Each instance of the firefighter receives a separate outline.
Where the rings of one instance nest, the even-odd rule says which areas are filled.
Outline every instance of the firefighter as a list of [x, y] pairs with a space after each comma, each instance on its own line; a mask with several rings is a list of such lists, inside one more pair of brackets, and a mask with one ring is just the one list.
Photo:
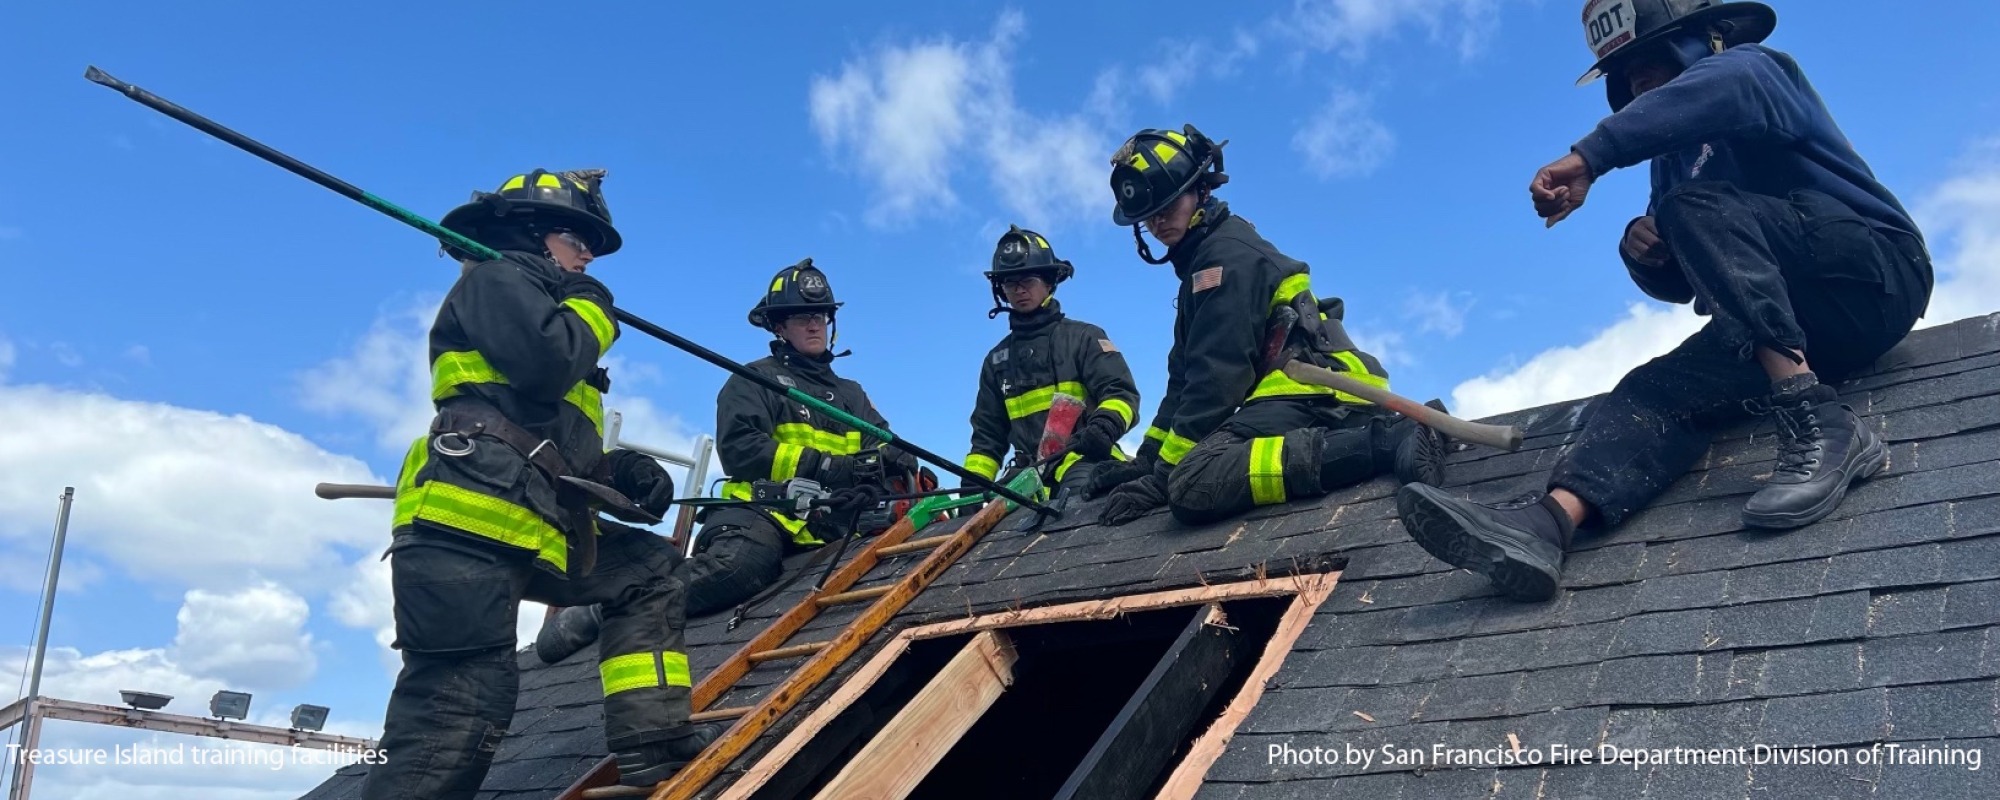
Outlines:
[[674, 553], [664, 540], [639, 529], [597, 525], [588, 495], [560, 479], [568, 475], [612, 486], [657, 516], [673, 498], [672, 481], [656, 461], [628, 451], [603, 452], [601, 394], [610, 384], [600, 361], [619, 335], [611, 292], [586, 269], [622, 246], [600, 188], [604, 171], [550, 172], [539, 169], [513, 178], [444, 216], [442, 225], [502, 253], [489, 262], [447, 245], [463, 266], [429, 333], [435, 415], [429, 431], [410, 446], [398, 476], [390, 560], [396, 639], [404, 663], [389, 700], [381, 746], [388, 760], [370, 769], [362, 795], [368, 798], [471, 798], [479, 788], [516, 710], [516, 617], [523, 598], [561, 606], [602, 603], [605, 644], [600, 652], [605, 740], [627, 785], [648, 785], [667, 778], [715, 737], [715, 727], [689, 725], [691, 674], [683, 643], [683, 586], [673, 577]]
[[[1136, 460], [1098, 470], [1091, 494], [1111, 493], [1099, 519], [1106, 524], [1121, 524], [1164, 504], [1184, 523], [1212, 522], [1257, 506], [1320, 496], [1392, 471], [1403, 482], [1440, 480], [1446, 444], [1435, 431], [1349, 394], [1293, 381], [1280, 368], [1293, 357], [1386, 388], [1389, 377], [1376, 358], [1358, 349], [1342, 329], [1342, 301], [1313, 295], [1306, 264], [1282, 253], [1212, 193], [1229, 179], [1223, 171], [1222, 147], [1188, 125], [1181, 131], [1146, 129], [1127, 140], [1112, 158], [1113, 221], [1132, 228], [1141, 258], [1152, 264], [1171, 263], [1180, 282], [1167, 388]], [[1140, 231], [1142, 224], [1168, 250], [1165, 258], [1155, 258]], [[1286, 311], [1296, 315], [1295, 323], [1285, 326]], [[1266, 351], [1273, 332], [1279, 347]]]
[[[915, 457], [796, 401], [779, 395], [733, 375], [717, 394], [717, 450], [727, 479], [720, 494], [726, 499], [752, 499], [754, 482], [784, 483], [796, 479], [810, 480], [829, 491], [863, 486], [884, 487], [890, 474], [901, 475], [918, 471]], [[835, 316], [840, 306], [824, 273], [809, 258], [779, 271], [769, 282], [764, 296], [749, 313], [749, 322], [774, 334], [769, 355], [746, 366], [884, 429], [888, 426], [859, 383], [834, 373]], [[688, 615], [695, 618], [736, 606], [777, 581], [785, 553], [825, 545], [800, 516], [782, 510], [727, 506], [706, 510], [696, 552], [679, 573], [688, 588]]]
[[[1038, 233], [1012, 226], [998, 241], [988, 273], [995, 305], [988, 318], [1008, 312], [1010, 333], [983, 358], [971, 424], [971, 446], [963, 466], [988, 478], [995, 478], [1010, 447], [1014, 450], [1016, 466], [1025, 467], [1037, 460], [1045, 434], [1067, 439], [1070, 452], [1055, 463], [1054, 481], [1086, 482], [1092, 466], [1110, 459], [1126, 459], [1115, 443], [1134, 425], [1140, 397], [1124, 357], [1103, 330], [1096, 325], [1066, 317], [1053, 292], [1075, 273], [1071, 263], [1058, 259], [1046, 239]], [[1053, 415], [1073, 428], [1048, 431], [1052, 406], [1073, 403], [1077, 405], [1075, 416]]]
[[1405, 526], [1419, 543], [1442, 560], [1481, 573], [1514, 598], [1531, 601], [1554, 597], [1566, 550], [1577, 530], [1609, 530], [1654, 500], [1702, 456], [1718, 427], [1765, 415], [1774, 423], [1775, 462], [1768, 480], [1744, 504], [1741, 520], [1750, 527], [1788, 530], [1823, 519], [1839, 506], [1849, 486], [1886, 468], [1885, 443], [1843, 401], [1833, 385], [1869, 365], [1903, 339], [1927, 308], [1934, 279], [1923, 236], [1895, 196], [1873, 177], [1791, 55], [1760, 45], [1776, 26], [1776, 13], [1762, 3], [1682, 0], [1593, 0], [1583, 18], [1595, 62], [1583, 79], [1604, 77], [1611, 114], [1530, 182], [1534, 209], [1551, 227], [1581, 206], [1594, 181], [1611, 170], [1650, 161], [1651, 193], [1646, 213], [1628, 222], [1618, 252], [1634, 283], [1656, 300], [1692, 304], [1709, 322], [1672, 351], [1628, 372], [1601, 402], [1547, 479], [1546, 488], [1498, 503], [1474, 503], [1426, 486], [1406, 486], [1398, 498]]

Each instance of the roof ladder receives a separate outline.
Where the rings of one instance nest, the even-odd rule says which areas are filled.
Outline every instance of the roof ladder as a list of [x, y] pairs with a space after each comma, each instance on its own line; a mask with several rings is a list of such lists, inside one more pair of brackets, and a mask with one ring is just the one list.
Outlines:
[[[765, 732], [824, 681], [876, 633], [1015, 508], [1011, 502], [996, 497], [952, 533], [911, 541], [917, 519], [929, 519], [938, 510], [978, 501], [929, 498], [859, 551], [818, 590], [810, 593], [701, 680], [692, 692], [693, 722], [735, 719], [734, 725], [671, 778], [652, 788], [617, 786], [614, 758], [606, 756], [556, 800], [595, 800], [599, 798], [648, 797], [654, 800], [690, 800]], [[803, 657], [807, 658], [756, 706], [710, 708], [752, 670], [754, 664]], [[830, 640], [786, 646], [787, 642], [826, 608], [873, 600], [871, 605]], [[886, 558], [929, 551], [921, 564], [894, 582], [861, 589], [853, 587]], [[1037, 470], [1025, 470], [1007, 485], [1027, 496], [1041, 489]]]

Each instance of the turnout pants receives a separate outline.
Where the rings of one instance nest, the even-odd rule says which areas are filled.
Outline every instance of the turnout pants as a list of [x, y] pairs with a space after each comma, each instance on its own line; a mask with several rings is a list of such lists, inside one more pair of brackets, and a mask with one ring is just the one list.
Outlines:
[[1374, 423], [1386, 414], [1370, 407], [1344, 405], [1332, 400], [1306, 400], [1265, 400], [1243, 407], [1187, 453], [1171, 472], [1168, 481], [1169, 510], [1183, 523], [1200, 524], [1228, 518], [1253, 507], [1315, 497], [1371, 479], [1379, 473], [1374, 455]]
[[724, 507], [708, 514], [695, 554], [682, 564], [676, 575], [687, 588], [686, 615], [694, 618], [732, 609], [778, 581], [782, 573], [782, 559], [791, 536], [764, 513], [744, 508]]
[[1716, 429], [1748, 418], [1742, 401], [1771, 395], [1770, 381], [1753, 356], [1756, 346], [1799, 349], [1823, 384], [1834, 384], [1870, 365], [1908, 334], [1929, 303], [1933, 275], [1922, 242], [1906, 234], [1874, 228], [1844, 205], [1824, 193], [1802, 190], [1783, 198], [1747, 193], [1721, 182], [1691, 182], [1665, 195], [1656, 211], [1656, 226], [1678, 261], [1661, 269], [1680, 269], [1712, 321], [1673, 350], [1631, 371], [1597, 405], [1577, 440], [1554, 468], [1547, 486], [1570, 490], [1597, 510], [1597, 526], [1608, 530], [1653, 501], [1703, 455]]
[[641, 532], [607, 533], [600, 537], [597, 563], [591, 575], [566, 580], [534, 565], [532, 553], [513, 551], [419, 521], [415, 533], [403, 534], [390, 548], [396, 641], [405, 661], [390, 697], [381, 743], [387, 762], [371, 767], [362, 793], [367, 800], [472, 798], [481, 785], [515, 712], [518, 681], [515, 630], [520, 601], [530, 599], [556, 606], [601, 605], [600, 664], [606, 744], [612, 752], [686, 735], [692, 682], [683, 642], [685, 589], [673, 573], [674, 553], [664, 538]]

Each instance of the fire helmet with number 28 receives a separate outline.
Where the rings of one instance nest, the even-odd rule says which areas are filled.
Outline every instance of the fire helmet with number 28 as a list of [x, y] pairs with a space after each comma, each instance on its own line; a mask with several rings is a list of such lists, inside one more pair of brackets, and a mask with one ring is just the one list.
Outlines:
[[1716, 2], [1712, 0], [1587, 0], [1581, 15], [1587, 44], [1596, 61], [1577, 81], [1579, 87], [1606, 76], [1607, 100], [1615, 113], [1633, 99], [1628, 83], [1619, 73], [1625, 58], [1659, 44], [1682, 32], [1710, 41], [1709, 47], [1715, 51], [1736, 45], [1762, 42], [1776, 27], [1776, 11], [1759, 2]]

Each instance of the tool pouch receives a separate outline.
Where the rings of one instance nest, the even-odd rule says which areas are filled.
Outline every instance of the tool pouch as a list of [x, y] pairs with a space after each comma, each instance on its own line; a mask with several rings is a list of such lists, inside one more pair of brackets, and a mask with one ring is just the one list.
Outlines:
[[601, 454], [583, 469], [577, 469], [564, 458], [553, 441], [533, 434], [486, 403], [467, 399], [457, 399], [447, 404], [434, 416], [431, 428], [433, 446], [440, 454], [449, 455], [468, 453], [476, 437], [483, 435], [496, 439], [518, 453], [545, 475], [555, 490], [558, 505], [566, 516], [562, 527], [571, 549], [570, 572], [573, 576], [587, 575], [594, 566], [596, 554], [596, 526], [589, 495], [560, 479], [565, 476], [574, 476], [609, 485], [611, 479], [610, 460]]

